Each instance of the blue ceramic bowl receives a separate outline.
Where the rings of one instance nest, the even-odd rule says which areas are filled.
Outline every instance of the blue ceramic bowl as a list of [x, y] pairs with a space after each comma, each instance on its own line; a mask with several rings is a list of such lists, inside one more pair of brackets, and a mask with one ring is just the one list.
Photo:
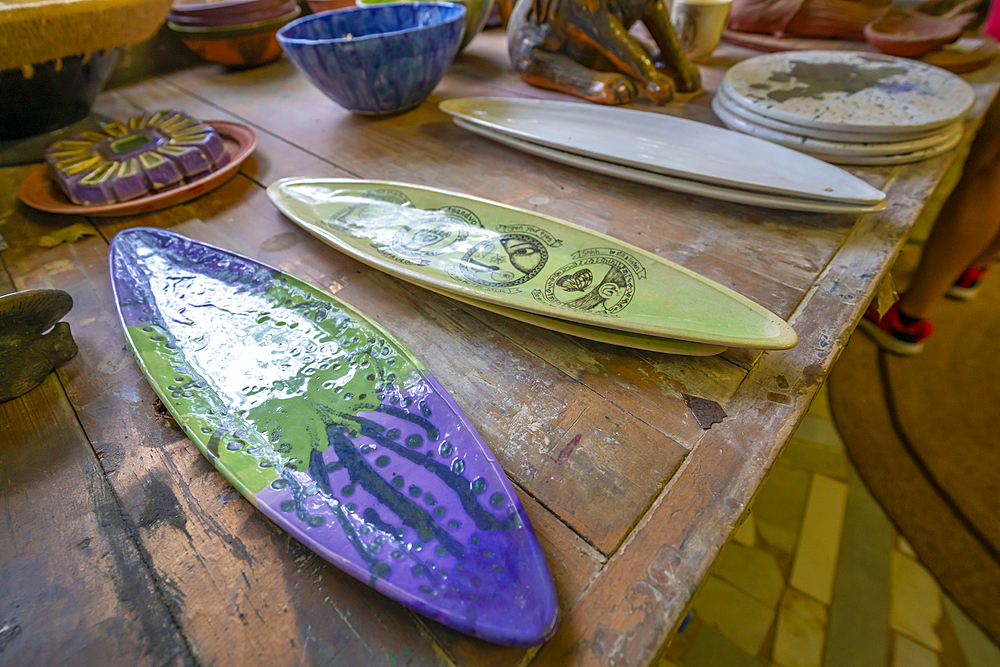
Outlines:
[[457, 53], [464, 32], [466, 7], [460, 4], [445, 2], [422, 2], [370, 6], [320, 13], [290, 23], [278, 32], [277, 39], [286, 53], [313, 84], [342, 107], [359, 114], [385, 114], [405, 111], [421, 104], [441, 79]]

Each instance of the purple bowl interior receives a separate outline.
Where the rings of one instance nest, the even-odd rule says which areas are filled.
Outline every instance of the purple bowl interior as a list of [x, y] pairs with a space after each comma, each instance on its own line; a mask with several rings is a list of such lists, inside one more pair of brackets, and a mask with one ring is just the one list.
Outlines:
[[287, 15], [295, 10], [296, 4], [295, 0], [289, 0], [283, 4], [278, 4], [265, 9], [250, 12], [204, 16], [184, 15], [169, 14], [167, 19], [180, 26], [191, 27], [232, 27], [247, 24], [259, 23]]
[[279, 41], [293, 43], [300, 41], [307, 43], [340, 40], [350, 36], [352, 41], [370, 37], [381, 37], [428, 28], [464, 18], [466, 11], [463, 5], [447, 2], [422, 2], [418, 3], [386, 4], [370, 5], [346, 9], [330, 13], [316, 14], [302, 18], [284, 27], [278, 34]]
[[288, 0], [248, 0], [240, 2], [212, 3], [203, 3], [183, 5], [176, 5], [171, 8], [170, 14], [176, 16], [206, 17], [211, 16], [218, 16], [241, 15], [252, 12], [259, 12], [288, 4]]

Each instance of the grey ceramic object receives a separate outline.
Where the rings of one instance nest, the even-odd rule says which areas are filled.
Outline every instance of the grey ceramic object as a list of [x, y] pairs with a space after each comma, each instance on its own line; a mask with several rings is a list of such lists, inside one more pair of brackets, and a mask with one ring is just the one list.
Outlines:
[[77, 353], [78, 349], [71, 335], [69, 324], [58, 321], [72, 309], [73, 301], [69, 294], [60, 290], [27, 290], [0, 297], [0, 403], [23, 395], [42, 382], [54, 368], [73, 358]]

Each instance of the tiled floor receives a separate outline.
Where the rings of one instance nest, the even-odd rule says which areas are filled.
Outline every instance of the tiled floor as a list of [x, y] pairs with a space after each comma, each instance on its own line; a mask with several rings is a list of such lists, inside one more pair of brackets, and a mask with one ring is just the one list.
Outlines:
[[675, 636], [658, 667], [1000, 667], [1000, 648], [951, 602], [869, 494], [846, 457], [844, 447], [831, 418], [825, 387], [753, 502], [749, 516], [717, 559], [712, 574], [704, 581], [693, 601], [690, 621]]

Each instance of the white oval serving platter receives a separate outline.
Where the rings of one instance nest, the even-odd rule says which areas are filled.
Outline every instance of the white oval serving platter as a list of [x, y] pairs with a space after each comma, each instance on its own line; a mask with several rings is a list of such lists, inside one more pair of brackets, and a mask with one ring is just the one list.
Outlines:
[[580, 103], [508, 98], [462, 98], [443, 101], [439, 107], [451, 115], [530, 142], [595, 159], [723, 187], [796, 197], [861, 204], [876, 204], [885, 200], [884, 193], [848, 172], [792, 150], [720, 127], [658, 113]]
[[482, 136], [524, 152], [571, 166], [602, 174], [616, 177], [677, 192], [696, 195], [736, 203], [777, 209], [824, 213], [854, 214], [876, 212], [887, 208], [884, 200], [876, 204], [853, 204], [782, 196], [728, 188], [668, 176], [658, 173], [602, 161], [532, 143], [456, 117], [453, 121], [458, 125]]

